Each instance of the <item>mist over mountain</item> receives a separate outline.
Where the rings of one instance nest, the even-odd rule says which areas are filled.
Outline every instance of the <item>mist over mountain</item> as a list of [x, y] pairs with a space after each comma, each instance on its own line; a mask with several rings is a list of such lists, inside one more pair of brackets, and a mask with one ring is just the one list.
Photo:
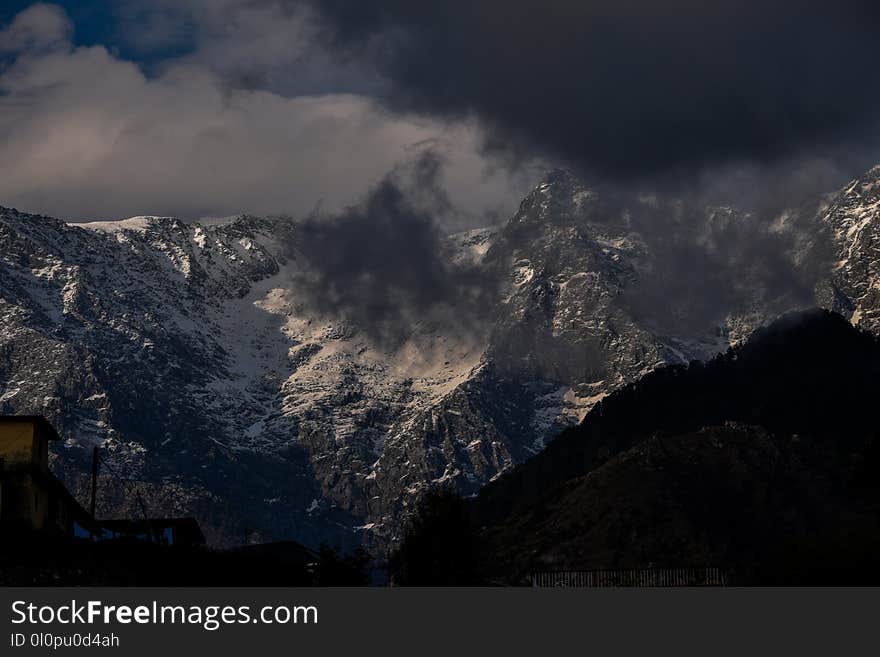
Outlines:
[[444, 331], [473, 332], [475, 340], [484, 340], [501, 288], [497, 273], [464, 254], [441, 232], [441, 226], [454, 224], [457, 211], [442, 184], [441, 176], [445, 163], [440, 154], [427, 149], [406, 167], [398, 167], [383, 178], [361, 203], [331, 215], [316, 213], [300, 224], [290, 251], [305, 262], [304, 273], [293, 284], [306, 298], [311, 312], [349, 322], [367, 332], [375, 342], [396, 347], [406, 341], [415, 324], [428, 322]]
[[65, 439], [52, 458], [66, 482], [84, 497], [91, 445], [100, 444], [117, 475], [104, 471], [99, 485], [99, 512], [106, 516], [136, 514], [134, 490], [156, 514], [196, 514], [214, 544], [276, 538], [368, 545], [380, 552], [397, 540], [415, 501], [428, 489], [447, 485], [468, 496], [543, 449], [559, 432], [580, 422], [603, 398], [664, 365], [711, 359], [786, 311], [818, 306], [835, 310], [866, 331], [878, 331], [877, 251], [880, 168], [875, 168], [839, 191], [779, 214], [771, 221], [751, 211], [702, 205], [689, 199], [587, 186], [571, 173], [553, 172], [527, 196], [506, 223], [446, 237], [430, 217], [448, 205], [435, 185], [436, 161], [420, 160], [414, 174], [393, 173], [350, 209], [300, 221], [243, 216], [223, 222], [191, 222], [151, 217], [78, 225], [4, 209], [0, 214], [0, 412], [46, 414]]

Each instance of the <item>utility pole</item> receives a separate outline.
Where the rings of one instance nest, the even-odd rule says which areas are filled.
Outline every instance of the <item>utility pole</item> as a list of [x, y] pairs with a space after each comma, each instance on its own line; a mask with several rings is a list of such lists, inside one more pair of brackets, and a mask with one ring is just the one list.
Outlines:
[[4, 520], [2, 513], [3, 503], [2, 498], [3, 484], [5, 465], [5, 459], [0, 458], [0, 523]]
[[98, 477], [99, 457], [99, 449], [97, 445], [93, 449], [93, 455], [91, 479], [90, 513], [93, 521], [95, 517], [96, 507], [97, 477]]

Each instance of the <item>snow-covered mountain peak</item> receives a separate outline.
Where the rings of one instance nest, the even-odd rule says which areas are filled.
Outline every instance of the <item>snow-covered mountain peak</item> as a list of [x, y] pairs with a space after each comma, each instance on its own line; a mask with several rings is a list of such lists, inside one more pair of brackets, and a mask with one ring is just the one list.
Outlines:
[[[442, 322], [415, 315], [402, 341], [380, 345], [362, 325], [317, 311], [303, 286], [309, 284], [308, 259], [300, 257], [298, 224], [288, 219], [244, 216], [218, 222], [142, 217], [99, 225], [77, 225], [9, 210], [0, 210], [0, 413], [42, 413], [56, 424], [67, 441], [55, 456], [56, 467], [76, 490], [86, 493], [90, 445], [101, 444], [116, 469], [135, 482], [122, 487], [106, 472], [99, 491], [103, 515], [137, 514], [129, 488], [135, 485], [157, 514], [197, 514], [214, 542], [235, 542], [245, 526], [267, 538], [295, 538], [309, 543], [393, 540], [417, 495], [433, 485], [452, 485], [467, 494], [539, 450], [563, 428], [579, 421], [603, 396], [660, 365], [708, 357], [747, 335], [775, 312], [775, 297], [762, 296], [745, 271], [724, 286], [753, 290], [756, 296], [744, 309], [730, 310], [718, 325], [680, 324], [667, 331], [632, 295], [648, 282], [669, 296], [654, 305], [671, 315], [688, 310], [690, 286], [669, 288], [660, 252], [663, 235], [648, 235], [646, 219], [680, 220], [674, 212], [694, 213], [707, 231], [696, 245], [709, 249], [745, 216], [733, 210], [668, 206], [649, 196], [612, 203], [565, 172], [554, 172], [530, 193], [507, 224], [450, 236], [444, 256], [498, 283], [498, 296], [479, 332], [456, 321], [454, 308]], [[830, 244], [839, 262], [818, 302], [845, 311], [860, 325], [879, 330], [878, 240], [877, 169], [827, 200], [820, 214], [800, 221], [813, 229], [811, 242]]]
[[67, 222], [71, 226], [91, 230], [107, 232], [115, 232], [124, 230], [145, 231], [152, 225], [163, 222], [172, 222], [176, 220], [171, 217], [145, 216], [137, 216], [126, 219], [113, 221]]

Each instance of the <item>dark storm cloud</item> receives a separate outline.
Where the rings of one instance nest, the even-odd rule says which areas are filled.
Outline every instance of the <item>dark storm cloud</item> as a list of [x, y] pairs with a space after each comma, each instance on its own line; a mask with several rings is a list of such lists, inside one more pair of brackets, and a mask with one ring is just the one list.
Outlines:
[[387, 101], [394, 107], [448, 117], [477, 116], [484, 120], [488, 148], [513, 157], [547, 154], [594, 176], [626, 178], [742, 160], [765, 162], [806, 153], [822, 155], [868, 139], [875, 143], [880, 95], [880, 38], [880, 4], [873, 0], [715, 0], [447, 0], [443, 2], [310, 0], [327, 38], [339, 50], [369, 63], [389, 82]]
[[465, 333], [472, 333], [482, 327], [496, 298], [494, 278], [465, 261], [456, 260], [454, 249], [438, 228], [438, 224], [455, 223], [451, 217], [456, 211], [439, 181], [444, 160], [431, 150], [422, 153], [412, 164], [398, 167], [373, 188], [362, 202], [332, 216], [313, 216], [301, 224], [295, 246], [295, 257], [304, 259], [308, 266], [297, 288], [303, 293], [309, 306], [321, 313], [349, 321], [385, 346], [397, 346], [411, 335], [418, 324], [451, 326]]
[[[654, 256], [651, 271], [621, 299], [637, 316], [672, 333], [687, 333], [719, 325], [732, 310], [746, 313], [755, 302], [777, 310], [812, 304], [814, 285], [829, 272], [829, 254], [802, 255], [804, 236], [816, 230], [792, 219], [783, 227], [774, 222], [786, 208], [798, 207], [839, 186], [877, 160], [880, 153], [880, 38], [880, 4], [863, 0], [735, 1], [698, 2], [691, 0], [449, 0], [442, 2], [320, 0], [312, 4], [327, 40], [337, 51], [369, 63], [387, 82], [383, 100], [392, 108], [451, 119], [479, 117], [487, 150], [515, 162], [538, 155], [570, 167], [618, 207], [611, 217], [625, 211]], [[722, 203], [744, 211], [706, 211], [705, 207]], [[644, 193], [656, 195], [656, 205], [636, 201]]]

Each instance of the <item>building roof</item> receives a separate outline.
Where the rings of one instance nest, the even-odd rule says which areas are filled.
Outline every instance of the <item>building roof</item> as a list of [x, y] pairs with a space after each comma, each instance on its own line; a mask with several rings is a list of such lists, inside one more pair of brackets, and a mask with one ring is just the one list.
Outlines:
[[6, 423], [27, 421], [32, 422], [45, 434], [48, 440], [60, 440], [60, 437], [53, 426], [44, 416], [38, 415], [0, 415], [0, 423]]

